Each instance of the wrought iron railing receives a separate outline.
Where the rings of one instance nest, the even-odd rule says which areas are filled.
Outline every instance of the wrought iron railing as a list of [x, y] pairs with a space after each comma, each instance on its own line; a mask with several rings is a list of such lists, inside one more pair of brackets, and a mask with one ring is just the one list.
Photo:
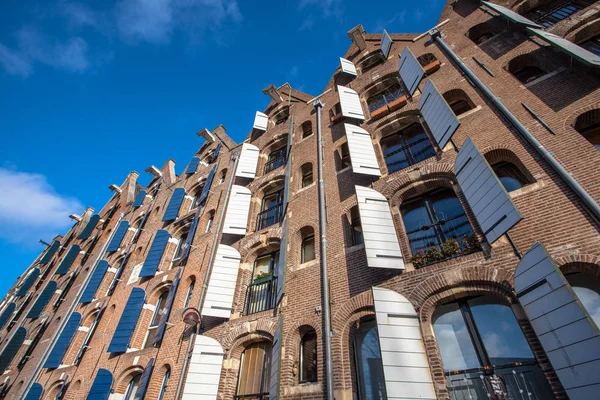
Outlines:
[[281, 221], [283, 216], [283, 202], [278, 204], [260, 212], [257, 217], [257, 221], [256, 230], [261, 230], [265, 228]]
[[264, 173], [266, 174], [286, 164], [286, 159], [285, 154], [282, 154], [267, 162], [265, 166], [265, 171]]
[[274, 308], [276, 303], [277, 283], [277, 277], [270, 277], [270, 279], [249, 285], [246, 294], [244, 315], [249, 315]]
[[368, 99], [368, 103], [369, 111], [372, 112], [386, 105], [403, 96], [404, 96], [404, 90], [399, 86], [394, 86]]

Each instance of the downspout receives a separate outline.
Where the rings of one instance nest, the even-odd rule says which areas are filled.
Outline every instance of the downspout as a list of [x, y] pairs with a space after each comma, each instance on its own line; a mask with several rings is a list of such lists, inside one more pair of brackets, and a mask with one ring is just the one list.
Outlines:
[[600, 224], [600, 206], [554, 157], [504, 105], [498, 98], [468, 67], [453, 51], [443, 40], [439, 31], [434, 28], [429, 32], [433, 39], [444, 51], [459, 67], [473, 85], [484, 93], [487, 98], [515, 128], [526, 142], [528, 142], [567, 184], [588, 208], [596, 222]]
[[326, 216], [325, 193], [325, 187], [323, 175], [323, 143], [321, 127], [321, 112], [324, 104], [319, 100], [315, 100], [314, 105], [317, 115], [317, 152], [319, 208], [320, 249], [321, 280], [322, 284], [323, 321], [325, 344], [325, 365], [327, 400], [334, 400], [334, 393], [332, 363], [331, 329], [329, 287], [327, 263]]
[[[199, 313], [201, 312], [212, 270], [221, 232], [222, 226], [224, 219], [239, 160], [239, 153], [234, 153], [233, 156], [234, 160], [234, 164], [221, 210], [221, 214], [219, 218], [212, 246], [207, 269], [201, 290], [200, 297], [197, 309]], [[176, 400], [180, 398], [181, 392], [186, 375], [185, 375], [191, 355], [195, 341], [195, 336], [191, 335], [187, 347], [180, 376], [178, 381], [177, 388], [175, 395]]]

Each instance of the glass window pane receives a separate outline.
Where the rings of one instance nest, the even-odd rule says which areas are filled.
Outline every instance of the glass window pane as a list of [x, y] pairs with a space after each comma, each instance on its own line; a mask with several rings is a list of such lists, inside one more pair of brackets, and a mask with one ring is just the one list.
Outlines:
[[300, 382], [317, 382], [317, 337], [315, 331], [312, 331], [305, 334], [302, 338], [300, 360]]
[[461, 312], [457, 303], [453, 303], [438, 307], [433, 316], [433, 326], [436, 339], [442, 358], [444, 370], [461, 370], [480, 367], [479, 361], [465, 322]]
[[357, 371], [360, 384], [361, 396], [361, 400], [367, 400], [386, 399], [385, 383], [377, 330], [375, 321], [369, 321], [361, 324], [356, 334], [356, 345]]
[[314, 236], [312, 235], [303, 240], [302, 245], [302, 259], [301, 261], [302, 263], [310, 261], [315, 259], [315, 249]]
[[432, 221], [428, 213], [423, 200], [418, 200], [402, 206], [401, 211], [404, 224], [409, 240], [411, 247], [411, 251], [414, 255], [420, 250], [425, 250], [430, 247], [440, 245], [439, 241], [432, 226]]
[[255, 263], [254, 272], [254, 278], [258, 277], [256, 276], [267, 274], [271, 272], [270, 265], [271, 267], [271, 255], [265, 255], [267, 256], [262, 256], [256, 259]]
[[432, 195], [433, 206], [435, 213], [437, 219], [442, 222], [441, 227], [445, 239], [452, 237], [460, 240], [466, 235], [471, 236], [473, 232], [460, 202], [452, 190], [445, 190], [433, 196]]
[[577, 274], [567, 276], [567, 280], [571, 283], [572, 288], [585, 308], [588, 312], [598, 327], [600, 327], [600, 278], [586, 274], [579, 273]]

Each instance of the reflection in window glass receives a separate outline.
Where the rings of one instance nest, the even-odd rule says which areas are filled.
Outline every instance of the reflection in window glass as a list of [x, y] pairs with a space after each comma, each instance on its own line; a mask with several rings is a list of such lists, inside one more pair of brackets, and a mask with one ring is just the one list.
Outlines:
[[137, 375], [130, 381], [127, 387], [125, 394], [123, 398], [125, 400], [134, 400], [139, 384], [139, 380], [141, 375]]
[[317, 337], [316, 332], [313, 330], [306, 333], [302, 338], [300, 349], [300, 382], [317, 382]]
[[457, 303], [453, 303], [438, 307], [433, 316], [433, 327], [445, 370], [461, 370], [479, 367], [479, 362], [464, 319]]
[[355, 348], [357, 364], [357, 371], [360, 390], [360, 400], [369, 400], [386, 399], [385, 384], [377, 328], [374, 320], [362, 323], [356, 332], [355, 343]]
[[389, 173], [395, 172], [426, 159], [435, 155], [435, 151], [424, 130], [421, 125], [417, 123], [413, 123], [392, 135], [382, 138], [380, 142], [384, 155]]
[[598, 327], [600, 327], [600, 278], [582, 273], [575, 274], [566, 276], [568, 281], [571, 285], [573, 290]]

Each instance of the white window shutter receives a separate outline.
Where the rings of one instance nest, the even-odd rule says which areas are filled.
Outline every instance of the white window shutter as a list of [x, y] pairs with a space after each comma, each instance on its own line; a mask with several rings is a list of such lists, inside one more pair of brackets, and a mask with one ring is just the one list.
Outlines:
[[385, 58], [386, 59], [388, 58], [390, 50], [391, 50], [392, 43], [392, 39], [391, 38], [385, 29], [384, 29], [382, 34], [381, 45], [381, 51], [382, 51]]
[[352, 168], [355, 173], [359, 173], [367, 175], [377, 176], [381, 176], [381, 174], [378, 163], [369, 132], [355, 125], [345, 123], [344, 125], [346, 133], [348, 146], [351, 158]]
[[220, 377], [224, 358], [224, 352], [222, 347], [218, 341], [207, 336], [201, 335], [196, 335], [196, 337], [184, 388], [183, 391], [182, 400], [216, 400], [218, 393]]
[[257, 111], [255, 117], [253, 128], [259, 130], [266, 131], [268, 126], [268, 116], [265, 114], [261, 112]]
[[238, 251], [235, 248], [219, 243], [208, 287], [201, 314], [202, 315], [229, 319], [231, 315], [237, 279], [241, 257]]
[[355, 65], [350, 61], [346, 59], [340, 57], [340, 62], [341, 70], [342, 72], [350, 75], [357, 76], [357, 73]]
[[342, 116], [352, 118], [363, 120], [365, 119], [359, 95], [353, 90], [344, 86], [338, 85], [337, 88], [340, 102], [340, 106], [342, 111]]
[[372, 290], [376, 315], [377, 327], [387, 395], [387, 399], [436, 399], [436, 395], [425, 349], [421, 334], [419, 318], [412, 305], [403, 295], [391, 290], [373, 286]]
[[255, 146], [247, 143], [243, 143], [241, 152], [239, 157], [238, 165], [236, 171], [235, 176], [249, 178], [253, 179], [256, 175], [256, 171], [260, 150]]
[[232, 185], [231, 192], [224, 223], [223, 233], [239, 235], [245, 235], [246, 233], [249, 212], [251, 200], [251, 193], [249, 189], [238, 185]]
[[367, 263], [369, 267], [398, 269], [403, 270], [405, 269], [404, 261], [398, 241], [396, 232], [388, 202], [385, 196], [375, 190], [365, 187], [356, 185], [355, 187], [365, 248], [367, 257]]

